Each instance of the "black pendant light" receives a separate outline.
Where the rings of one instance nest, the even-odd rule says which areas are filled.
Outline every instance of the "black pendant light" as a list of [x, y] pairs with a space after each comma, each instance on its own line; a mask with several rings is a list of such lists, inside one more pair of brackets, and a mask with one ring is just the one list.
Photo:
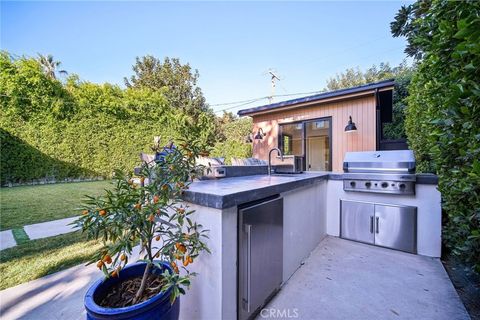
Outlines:
[[349, 120], [347, 126], [345, 128], [345, 132], [349, 133], [354, 132], [358, 131], [357, 130], [357, 128], [355, 124], [352, 120], [352, 118], [353, 117], [349, 116]]

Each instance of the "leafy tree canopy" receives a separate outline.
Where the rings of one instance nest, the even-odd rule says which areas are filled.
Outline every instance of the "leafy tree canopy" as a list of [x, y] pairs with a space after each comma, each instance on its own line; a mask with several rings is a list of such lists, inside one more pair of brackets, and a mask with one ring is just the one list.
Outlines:
[[41, 113], [48, 112], [50, 116], [59, 119], [64, 119], [69, 117], [74, 111], [75, 107], [71, 98], [68, 92], [59, 81], [47, 74], [40, 63], [35, 59], [31, 59], [23, 57], [14, 57], [5, 51], [0, 51], [0, 91], [0, 105], [2, 113], [6, 115], [13, 113], [17, 114], [24, 120], [37, 117]]
[[342, 72], [327, 80], [326, 90], [335, 90], [357, 86], [388, 79], [391, 79], [411, 73], [412, 68], [404, 61], [399, 65], [395, 67], [391, 67], [389, 63], [380, 63], [378, 66], [374, 65], [363, 72], [358, 68], [349, 68]]
[[148, 88], [154, 90], [163, 90], [172, 107], [182, 109], [197, 115], [202, 112], [210, 111], [201, 90], [197, 85], [199, 76], [198, 70], [192, 70], [189, 64], [182, 64], [178, 58], [171, 58], [165, 57], [163, 61], [151, 55], [141, 57], [137, 57], [132, 69], [134, 73], [130, 78], [124, 78], [125, 83], [128, 88]]
[[408, 95], [408, 88], [414, 68], [409, 66], [405, 61], [395, 67], [391, 67], [389, 63], [380, 63], [378, 66], [374, 65], [363, 72], [358, 68], [349, 68], [334, 77], [330, 78], [327, 82], [326, 90], [335, 90], [357, 86], [388, 79], [395, 78], [396, 83], [393, 98], [393, 122], [383, 124], [383, 138], [388, 139], [401, 139], [406, 138], [404, 126], [405, 111], [406, 105], [404, 100]]
[[38, 54], [38, 60], [44, 71], [46, 75], [50, 77], [51, 78], [56, 79], [57, 77], [57, 73], [62, 75], [66, 75], [69, 73], [65, 70], [58, 70], [62, 62], [54, 60], [53, 56], [50, 54], [46, 55]]

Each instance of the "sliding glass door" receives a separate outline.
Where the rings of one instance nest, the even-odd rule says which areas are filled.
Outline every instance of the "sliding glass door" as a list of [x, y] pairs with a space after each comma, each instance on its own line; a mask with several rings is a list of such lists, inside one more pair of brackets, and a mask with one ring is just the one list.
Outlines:
[[302, 123], [294, 123], [288, 124], [280, 125], [280, 134], [281, 138], [279, 143], [280, 145], [279, 147], [284, 155], [304, 156], [304, 150], [303, 146], [304, 142], [304, 129]]
[[331, 118], [322, 118], [318, 119], [305, 121], [286, 124], [281, 124], [279, 130], [279, 147], [282, 151], [284, 155], [288, 155], [303, 156], [305, 165], [304, 170], [313, 171], [331, 171]]
[[306, 131], [306, 140], [305, 144], [306, 150], [306, 166], [308, 171], [330, 171], [330, 120], [315, 120], [313, 121], [309, 121], [305, 123]]

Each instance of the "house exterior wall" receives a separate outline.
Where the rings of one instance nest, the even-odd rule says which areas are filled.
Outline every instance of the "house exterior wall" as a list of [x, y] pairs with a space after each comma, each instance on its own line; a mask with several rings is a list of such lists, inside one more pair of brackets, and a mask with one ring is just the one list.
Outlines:
[[[254, 140], [253, 145], [253, 156], [260, 159], [268, 160], [268, 153], [271, 148], [278, 147], [278, 142], [279, 124], [328, 117], [332, 117], [332, 171], [343, 171], [343, 160], [345, 152], [350, 151], [372, 151], [376, 150], [376, 108], [374, 94], [371, 95], [333, 102], [322, 103], [289, 110], [253, 115], [254, 133], [261, 127], [266, 135], [262, 140]], [[357, 132], [351, 133], [345, 133], [344, 129], [348, 121], [350, 114], [357, 127]]]

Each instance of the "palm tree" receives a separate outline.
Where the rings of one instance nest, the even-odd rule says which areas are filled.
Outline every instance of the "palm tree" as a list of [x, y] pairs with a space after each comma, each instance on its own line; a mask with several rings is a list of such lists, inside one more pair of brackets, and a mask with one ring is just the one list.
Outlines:
[[37, 55], [39, 56], [38, 60], [40, 64], [44, 70], [45, 74], [53, 79], [56, 79], [56, 73], [63, 74], [68, 74], [67, 71], [63, 70], [57, 70], [61, 64], [60, 60], [59, 62], [54, 60], [52, 55], [48, 54], [47, 56], [40, 54]]

